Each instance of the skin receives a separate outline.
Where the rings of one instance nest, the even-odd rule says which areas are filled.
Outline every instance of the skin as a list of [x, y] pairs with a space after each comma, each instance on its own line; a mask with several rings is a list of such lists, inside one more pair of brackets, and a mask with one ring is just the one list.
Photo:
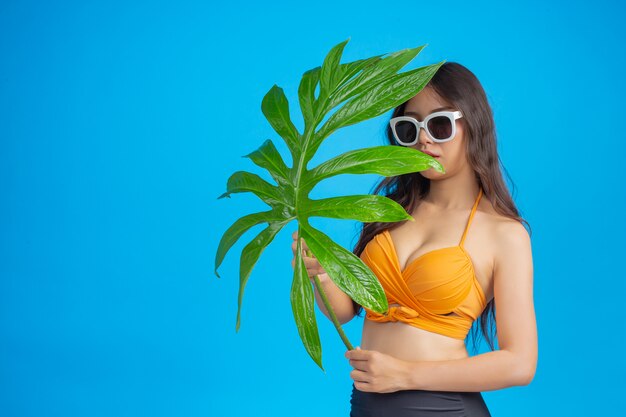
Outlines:
[[[530, 239], [526, 229], [518, 222], [497, 214], [487, 197], [483, 194], [463, 244], [473, 263], [477, 279], [488, 301], [494, 298], [501, 302], [497, 304], [496, 317], [499, 350], [470, 357], [463, 341], [408, 325], [402, 322], [378, 322], [364, 320], [361, 346], [344, 354], [353, 368], [350, 374], [356, 388], [362, 391], [385, 393], [408, 389], [463, 391], [483, 391], [528, 384], [534, 377], [537, 359], [537, 336], [533, 297], [533, 275]], [[465, 152], [464, 123], [462, 118], [456, 120], [456, 134], [453, 140], [437, 144], [420, 128], [419, 142], [412, 146], [421, 151], [427, 150], [437, 155], [447, 172], [441, 173], [431, 169], [419, 173], [432, 181], [429, 194], [411, 214], [416, 222], [402, 222], [390, 232], [402, 270], [411, 262], [429, 251], [458, 244], [479, 191], [479, 186]], [[448, 105], [431, 88], [427, 87], [407, 103], [405, 114], [416, 112], [412, 116], [421, 121], [437, 109]], [[313, 275], [320, 273], [320, 278], [329, 279], [315, 258], [305, 258], [306, 269]]]

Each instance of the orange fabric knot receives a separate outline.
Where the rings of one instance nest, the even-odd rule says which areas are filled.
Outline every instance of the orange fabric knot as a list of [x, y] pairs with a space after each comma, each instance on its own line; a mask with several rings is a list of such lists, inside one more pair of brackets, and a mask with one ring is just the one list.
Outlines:
[[407, 320], [415, 318], [419, 316], [419, 313], [413, 309], [405, 306], [390, 306], [388, 312], [383, 314], [388, 317], [392, 321], [398, 321], [400, 316]]

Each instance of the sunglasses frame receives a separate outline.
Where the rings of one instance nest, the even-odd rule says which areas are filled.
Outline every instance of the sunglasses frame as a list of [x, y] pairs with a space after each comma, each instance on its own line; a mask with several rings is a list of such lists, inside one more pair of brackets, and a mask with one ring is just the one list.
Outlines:
[[[421, 122], [410, 116], [399, 116], [391, 119], [389, 123], [395, 139], [398, 144], [405, 146], [410, 146], [416, 144], [419, 140], [419, 136], [420, 128], [424, 128], [428, 136], [436, 143], [443, 143], [452, 140], [456, 134], [456, 120], [464, 116], [461, 111], [457, 110], [458, 111], [445, 111], [435, 112], [429, 115]], [[433, 118], [440, 116], [447, 117], [450, 121], [452, 126], [451, 135], [449, 138], [441, 139], [434, 138], [427, 126], [429, 121]], [[408, 121], [413, 123], [416, 127], [416, 138], [411, 142], [407, 143], [400, 140], [396, 132], [396, 124], [401, 121]]]

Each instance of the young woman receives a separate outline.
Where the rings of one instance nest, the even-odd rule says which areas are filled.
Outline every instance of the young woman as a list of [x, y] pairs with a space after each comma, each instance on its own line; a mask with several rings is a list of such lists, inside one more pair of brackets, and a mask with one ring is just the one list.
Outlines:
[[[433, 156], [445, 167], [445, 173], [429, 170], [383, 179], [374, 190], [401, 204], [416, 221], [364, 224], [354, 251], [376, 274], [387, 295], [389, 310], [381, 315], [366, 308], [361, 346], [345, 353], [352, 369], [351, 417], [466, 416], [490, 416], [481, 392], [530, 383], [534, 376], [537, 359], [537, 336], [533, 297], [533, 270], [530, 237], [504, 183], [499, 164], [493, 115], [483, 88], [473, 73], [458, 63], [446, 62], [420, 93], [394, 110], [386, 133], [391, 146], [408, 146]], [[304, 257], [310, 279], [318, 275], [338, 318], [344, 324], [364, 310], [333, 283], [315, 258]], [[473, 327], [474, 350], [479, 323], [492, 351], [470, 357], [466, 347], [467, 336]], [[497, 351], [487, 329], [488, 314], [494, 317], [499, 347]], [[316, 290], [317, 306], [329, 316]], [[295, 231], [293, 236], [294, 266], [297, 235]]]

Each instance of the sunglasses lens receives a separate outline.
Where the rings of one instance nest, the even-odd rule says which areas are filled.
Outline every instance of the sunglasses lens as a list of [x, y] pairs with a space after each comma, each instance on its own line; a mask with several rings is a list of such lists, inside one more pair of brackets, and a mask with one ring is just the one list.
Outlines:
[[416, 126], [412, 122], [406, 121], [400, 121], [395, 124], [395, 128], [396, 134], [399, 140], [403, 143], [410, 143], [414, 141], [416, 137]]
[[436, 139], [447, 139], [451, 136], [452, 132], [452, 124], [451, 120], [447, 117], [443, 116], [438, 116], [433, 118], [429, 121], [427, 125], [428, 129], [432, 136]]

